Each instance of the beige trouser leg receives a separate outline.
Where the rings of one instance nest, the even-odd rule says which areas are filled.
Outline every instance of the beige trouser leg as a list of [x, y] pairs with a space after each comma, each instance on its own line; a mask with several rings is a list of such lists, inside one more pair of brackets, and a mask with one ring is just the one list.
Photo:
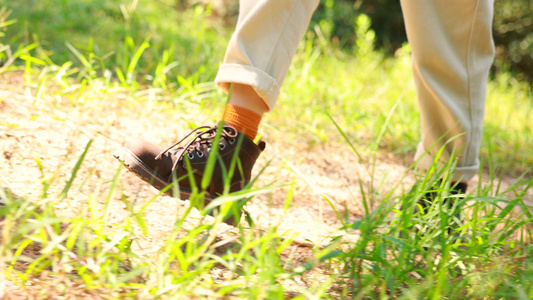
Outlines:
[[[454, 176], [454, 180], [467, 180], [475, 175], [479, 167], [478, 153], [480, 148], [488, 72], [493, 60], [494, 50], [491, 32], [493, 9], [493, 0], [401, 0], [409, 40], [413, 55], [413, 70], [420, 105], [422, 128], [422, 141], [419, 145], [416, 156], [422, 168], [428, 168], [441, 147], [445, 146], [441, 159], [446, 160], [455, 152], [458, 156], [458, 167]], [[318, 4], [318, 0], [241, 0], [239, 17], [236, 30], [228, 46], [225, 58], [215, 81], [223, 90], [228, 91], [230, 82], [251, 85], [272, 110], [279, 95], [279, 91], [298, 45], [306, 30], [313, 12]]]
[[480, 149], [488, 74], [494, 55], [494, 49], [491, 31], [493, 14], [493, 0], [401, 0], [409, 42], [412, 50], [414, 76], [421, 112], [422, 140], [418, 147], [416, 155], [422, 169], [426, 169], [433, 163], [433, 159], [441, 147], [445, 147], [440, 159], [447, 160], [454, 153], [458, 155], [458, 166], [454, 175], [454, 180], [468, 180], [478, 172], [479, 166], [478, 154]]
[[284, 80], [301, 39], [305, 33], [312, 15], [318, 4], [319, 0], [240, 0], [240, 10], [236, 29], [229, 43], [223, 63], [220, 67], [215, 81], [217, 85], [227, 92], [231, 83], [239, 83], [253, 86], [257, 93], [266, 103], [270, 110], [274, 107], [280, 92], [280, 88]]

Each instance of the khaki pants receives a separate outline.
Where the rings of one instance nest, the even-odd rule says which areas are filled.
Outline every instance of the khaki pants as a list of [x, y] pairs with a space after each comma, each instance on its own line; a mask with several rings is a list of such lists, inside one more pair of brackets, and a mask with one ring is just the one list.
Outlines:
[[[491, 33], [493, 12], [493, 0], [402, 0], [401, 2], [413, 58], [413, 72], [416, 85], [421, 115], [422, 134], [416, 157], [423, 169], [430, 166], [440, 148], [444, 146], [444, 151], [439, 158], [445, 160], [455, 153], [459, 160], [453, 180], [468, 180], [476, 174], [479, 168], [478, 154], [481, 142], [488, 73], [494, 57], [494, 47]], [[318, 4], [318, 0], [240, 0], [240, 12], [235, 32], [229, 43], [226, 54], [215, 81], [223, 90], [228, 91], [230, 82], [252, 85], [271, 110], [275, 105], [281, 87], [299, 43], [307, 28], [311, 17]]]

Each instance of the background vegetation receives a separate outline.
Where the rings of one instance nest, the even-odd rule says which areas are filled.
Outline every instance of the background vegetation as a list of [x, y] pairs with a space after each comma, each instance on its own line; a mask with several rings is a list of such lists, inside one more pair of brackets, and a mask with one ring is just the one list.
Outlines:
[[[143, 41], [150, 41], [151, 46], [147, 54], [155, 55], [165, 49], [171, 49], [171, 61], [186, 56], [194, 60], [200, 53], [212, 57], [215, 67], [223, 50], [221, 44], [212, 43], [214, 36], [198, 34], [202, 29], [187, 27], [188, 19], [178, 13], [192, 7], [198, 10], [206, 10], [210, 16], [209, 23], [204, 25], [214, 30], [224, 38], [230, 33], [238, 12], [238, 1], [220, 0], [160, 0], [153, 3], [144, 0], [125, 2], [114, 2], [103, 0], [80, 0], [68, 1], [50, 0], [44, 1], [22, 0], [18, 1], [2, 0], [0, 4], [13, 10], [12, 18], [18, 21], [18, 30], [10, 30], [7, 34], [7, 40], [13, 45], [38, 41], [45, 48], [53, 61], [59, 65], [74, 58], [63, 42], [67, 41], [81, 49], [93, 53], [107, 66], [124, 64], [123, 55], [129, 51], [127, 42], [117, 49], [117, 41], [124, 42], [124, 36], [132, 37], [136, 45]], [[337, 47], [349, 50], [356, 46], [357, 34], [353, 29], [358, 14], [367, 14], [371, 20], [371, 29], [376, 33], [375, 46], [390, 56], [407, 41], [399, 0], [325, 0], [320, 3], [311, 25], [319, 24], [325, 37]], [[496, 0], [493, 33], [498, 51], [493, 72], [502, 72], [511, 71], [519, 79], [531, 82], [533, 78], [533, 0]], [[180, 74], [189, 74], [193, 70], [185, 70], [183, 66], [175, 71]], [[114, 57], [106, 57], [111, 53], [115, 53]], [[208, 72], [206, 76], [213, 76], [213, 72]], [[215, 45], [222, 48], [211, 49]]]
[[[407, 40], [401, 10], [400, 2], [396, 0], [330, 0], [322, 2], [315, 18], [316, 22], [329, 22], [331, 26], [331, 37], [339, 41], [340, 45], [353, 47], [356, 36], [350, 29], [355, 16], [361, 13], [367, 14], [372, 20], [372, 28], [376, 34], [376, 46], [380, 49], [384, 49], [388, 54], [392, 54]], [[520, 74], [519, 78], [533, 81], [533, 1], [527, 0], [496, 0], [493, 30], [493, 34], [497, 48], [497, 56], [493, 71], [500, 72], [510, 71]]]

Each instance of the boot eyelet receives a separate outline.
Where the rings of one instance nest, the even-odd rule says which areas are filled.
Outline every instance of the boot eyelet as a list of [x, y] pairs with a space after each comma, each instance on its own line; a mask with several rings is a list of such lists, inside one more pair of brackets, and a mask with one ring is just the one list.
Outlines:
[[229, 140], [230, 145], [231, 144], [234, 144], [236, 142], [235, 138], [233, 138]]
[[198, 157], [201, 158], [204, 156], [203, 152], [197, 152]]
[[187, 155], [189, 159], [194, 159], [194, 155], [192, 153], [188, 153]]
[[222, 143], [220, 143], [219, 146], [220, 146], [220, 150], [224, 150], [226, 147], [226, 145]]

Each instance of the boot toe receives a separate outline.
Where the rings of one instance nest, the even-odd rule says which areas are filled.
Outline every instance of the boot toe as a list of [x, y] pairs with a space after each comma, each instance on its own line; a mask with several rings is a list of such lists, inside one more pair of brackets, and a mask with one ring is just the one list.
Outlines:
[[123, 147], [127, 149], [133, 154], [147, 166], [159, 174], [162, 178], [169, 178], [172, 168], [173, 162], [168, 152], [161, 156], [161, 158], [156, 160], [156, 157], [164, 150], [151, 143], [139, 138], [135, 138], [128, 141]]

